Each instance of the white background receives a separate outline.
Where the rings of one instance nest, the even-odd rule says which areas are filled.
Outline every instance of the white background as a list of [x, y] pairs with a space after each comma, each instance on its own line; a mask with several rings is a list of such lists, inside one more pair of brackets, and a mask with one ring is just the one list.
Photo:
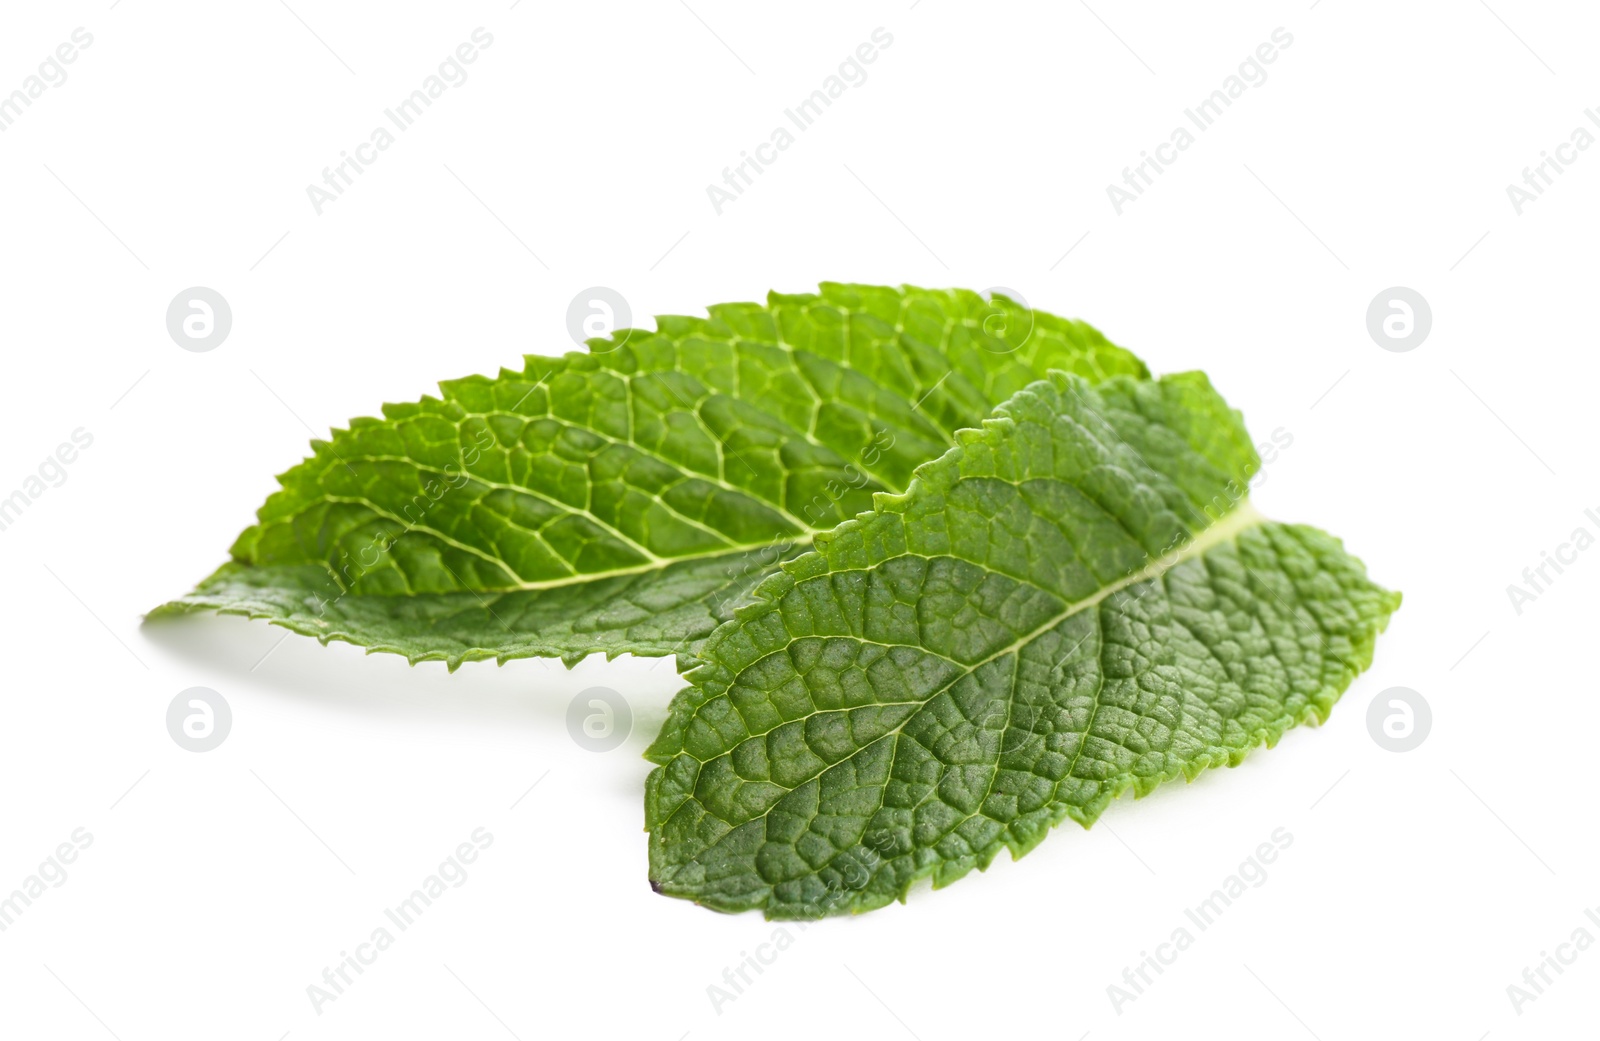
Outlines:
[[[5, 667], [0, 892], [14, 888], [80, 826], [94, 843], [0, 938], [0, 1033], [64, 1038], [615, 1037], [635, 1038], [1316, 1036], [1568, 1037], [1593, 1029], [1600, 950], [1587, 951], [1519, 1014], [1506, 988], [1571, 934], [1600, 901], [1592, 804], [1597, 550], [1581, 556], [1519, 615], [1505, 590], [1600, 507], [1594, 471], [1594, 241], [1600, 148], [1582, 156], [1518, 216], [1505, 191], [1600, 105], [1593, 11], [1575, 3], [1172, 3], [743, 5], [716, 0], [625, 5], [173, 3], [12, 4], [0, 33], [0, 93], [13, 90], [80, 25], [95, 41], [0, 137], [0, 333], [5, 367], [0, 496], [11, 493], [79, 426], [95, 442], [0, 539]], [[653, 895], [646, 883], [641, 756], [679, 680], [653, 661], [410, 666], [231, 618], [141, 628], [140, 615], [208, 574], [312, 434], [432, 390], [433, 382], [567, 349], [566, 307], [585, 286], [615, 286], [639, 320], [825, 281], [1016, 288], [1036, 307], [1088, 319], [1162, 372], [1204, 367], [1262, 440], [1280, 426], [1294, 438], [1254, 497], [1266, 514], [1328, 528], [1406, 600], [1363, 675], [1321, 729], [1297, 729], [1241, 766], [1114, 806], [1090, 833], [1067, 824], [1028, 857], [861, 918], [786, 927], [792, 942], [738, 998], [716, 1009], [706, 990], [778, 928]], [[318, 217], [304, 191], [481, 25], [495, 40], [454, 87]], [[894, 42], [741, 199], [716, 215], [704, 191], [881, 25]], [[306, 991], [478, 826], [495, 841], [448, 894], [318, 1015]], [[1281, 25], [1294, 44], [1119, 217], [1105, 191]], [[1143, 995], [1116, 1011], [1106, 991], [1280, 826], [1294, 843]], [[572, 696], [594, 684], [617, 688], [634, 706], [633, 734], [609, 754], [579, 748], [562, 722]], [[169, 300], [194, 285], [216, 288], [233, 306], [232, 335], [212, 353], [180, 351], [164, 327]], [[179, 749], [163, 723], [174, 694], [196, 684], [218, 689], [234, 709], [232, 735], [205, 755]], [[1367, 733], [1367, 705], [1391, 686], [1413, 687], [1432, 705], [1433, 731], [1414, 752], [1385, 752]], [[1365, 329], [1369, 301], [1398, 284], [1432, 303], [1432, 334], [1411, 353], [1381, 351]]]

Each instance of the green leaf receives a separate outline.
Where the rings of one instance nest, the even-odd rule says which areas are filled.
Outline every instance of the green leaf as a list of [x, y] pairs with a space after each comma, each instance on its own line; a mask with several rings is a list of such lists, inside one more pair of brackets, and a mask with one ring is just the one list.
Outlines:
[[444, 383], [439, 397], [384, 407], [382, 419], [356, 419], [287, 473], [232, 549], [232, 559], [189, 595], [155, 610], [153, 616], [209, 609], [261, 618], [322, 640], [339, 639], [420, 661], [557, 656], [570, 663], [590, 653], [660, 655], [691, 652], [779, 560], [806, 550], [815, 536], [870, 506], [873, 493], [905, 489], [914, 467], [946, 450], [956, 430], [977, 425], [998, 402], [1055, 368], [1096, 380], [1112, 375], [1146, 376], [1143, 364], [1087, 326], [1039, 312], [999, 295], [988, 301], [971, 292], [825, 284], [820, 294], [770, 295], [768, 303], [712, 306], [709, 318], [662, 317], [655, 332], [628, 329], [561, 358], [529, 356], [523, 370]]
[[1258, 461], [1242, 423], [1199, 373], [1146, 381], [1116, 377], [1097, 386], [1061, 373], [1023, 389], [945, 455], [919, 469], [908, 493], [878, 496], [874, 510], [815, 539], [815, 551], [784, 564], [707, 642], [652, 749], [646, 804], [652, 885], [724, 912], [759, 908], [770, 918], [811, 918], [883, 907], [924, 877], [939, 888], [988, 865], [1003, 848], [1019, 858], [1068, 816], [1086, 827], [1125, 789], [1142, 796], [1163, 782], [1232, 764], [1300, 722], [1323, 721], [1340, 694], [1371, 659], [1375, 639], [1401, 598], [1367, 581], [1364, 567], [1322, 531], [1263, 520], [1244, 499]]

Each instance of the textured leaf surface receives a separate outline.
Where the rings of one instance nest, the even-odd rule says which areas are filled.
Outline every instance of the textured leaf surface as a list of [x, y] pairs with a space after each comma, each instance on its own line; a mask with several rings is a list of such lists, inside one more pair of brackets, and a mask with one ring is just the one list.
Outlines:
[[1199, 374], [1089, 384], [1059, 373], [1020, 392], [943, 457], [922, 467], [907, 494], [879, 497], [875, 510], [815, 539], [815, 551], [786, 564], [708, 640], [655, 745], [646, 808], [653, 886], [724, 911], [760, 908], [770, 917], [803, 918], [882, 907], [925, 876], [940, 887], [989, 864], [1003, 848], [1020, 857], [1067, 816], [1088, 827], [1117, 795], [1228, 764], [1301, 722], [1322, 719], [1370, 656], [1399, 596], [1373, 585], [1336, 539], [1310, 527], [1266, 522], [1241, 499], [1258, 461], [1241, 422]]
[[301, 633], [457, 665], [464, 660], [542, 655], [574, 660], [592, 652], [661, 655], [693, 649], [779, 559], [807, 548], [815, 535], [869, 507], [873, 493], [905, 489], [913, 468], [947, 449], [956, 430], [977, 425], [999, 401], [1053, 369], [1097, 380], [1114, 374], [1146, 375], [1142, 363], [1085, 325], [975, 294], [828, 284], [820, 294], [772, 295], [767, 304], [717, 305], [708, 318], [662, 317], [655, 332], [628, 329], [563, 358], [529, 356], [524, 370], [445, 383], [440, 397], [384, 408], [383, 419], [357, 419], [288, 473], [232, 549], [232, 560], [188, 596], [157, 609], [153, 615], [208, 609], [265, 618]]

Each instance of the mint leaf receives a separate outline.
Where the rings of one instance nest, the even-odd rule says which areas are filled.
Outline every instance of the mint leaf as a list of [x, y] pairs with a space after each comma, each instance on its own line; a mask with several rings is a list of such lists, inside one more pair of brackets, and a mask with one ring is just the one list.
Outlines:
[[652, 885], [724, 912], [759, 908], [770, 918], [811, 918], [883, 907], [924, 877], [939, 888], [988, 865], [1002, 849], [1021, 857], [1066, 817], [1090, 826], [1116, 796], [1238, 761], [1298, 723], [1324, 719], [1343, 690], [1370, 662], [1375, 638], [1401, 598], [1372, 584], [1336, 539], [1312, 528], [1265, 521], [1243, 499], [1258, 461], [1241, 421], [1198, 373], [1151, 382], [1117, 377], [1096, 387], [1064, 373], [1024, 388], [941, 458], [922, 466], [906, 494], [878, 496], [874, 510], [814, 539], [815, 551], [786, 563], [707, 641], [648, 756], [655, 764], [645, 798]]
[[1055, 368], [1096, 380], [1112, 375], [1146, 376], [1143, 363], [1085, 325], [968, 292], [825, 284], [819, 294], [770, 295], [768, 303], [713, 306], [709, 318], [663, 317], [656, 331], [626, 330], [563, 358], [529, 357], [523, 370], [444, 383], [439, 397], [384, 408], [382, 419], [356, 419], [287, 473], [232, 549], [232, 559], [190, 594], [152, 611], [152, 616], [207, 609], [261, 618], [322, 640], [339, 639], [420, 661], [556, 656], [571, 663], [590, 653], [660, 655], [691, 652], [778, 561], [806, 550], [815, 536], [870, 506], [874, 493], [903, 490], [916, 466], [947, 449], [956, 430], [975, 425], [1001, 400]]

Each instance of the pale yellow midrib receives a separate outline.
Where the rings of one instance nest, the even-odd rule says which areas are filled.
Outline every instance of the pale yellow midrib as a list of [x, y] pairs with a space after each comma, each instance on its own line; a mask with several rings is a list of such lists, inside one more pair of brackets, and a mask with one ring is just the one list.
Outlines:
[[[1180, 549], [1157, 558], [1140, 570], [1103, 587], [1090, 596], [1071, 603], [1063, 610], [1044, 623], [982, 659], [970, 664], [955, 662], [960, 672], [951, 682], [972, 674], [985, 665], [1018, 651], [1076, 614], [1097, 606], [1108, 597], [1128, 587], [1158, 578], [1181, 563], [1200, 556], [1219, 545], [1232, 540], [1240, 533], [1270, 521], [1245, 498], [1228, 515], [1203, 531]], [[945, 688], [939, 688], [921, 701], [925, 704]]]

